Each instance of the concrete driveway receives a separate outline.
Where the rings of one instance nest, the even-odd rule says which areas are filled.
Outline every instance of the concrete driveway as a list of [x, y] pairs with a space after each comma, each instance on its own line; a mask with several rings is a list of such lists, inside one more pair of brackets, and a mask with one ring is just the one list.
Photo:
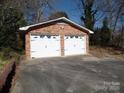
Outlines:
[[124, 93], [124, 61], [112, 58], [104, 58], [100, 59], [95, 57], [89, 56], [73, 56], [71, 57], [66, 57], [50, 58], [46, 58], [30, 60], [27, 61], [22, 63], [19, 68], [18, 75], [15, 86], [12, 89], [11, 93]]

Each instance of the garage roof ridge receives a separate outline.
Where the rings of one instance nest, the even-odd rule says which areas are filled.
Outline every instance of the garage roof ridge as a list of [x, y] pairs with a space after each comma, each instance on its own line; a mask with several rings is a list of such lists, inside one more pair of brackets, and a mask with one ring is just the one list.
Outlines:
[[50, 23], [61, 20], [63, 20], [72, 24], [82, 29], [87, 31], [91, 34], [95, 33], [89, 29], [87, 29], [87, 28], [80, 25], [64, 17], [61, 17], [56, 19], [50, 20], [45, 22], [39, 23], [36, 24], [23, 27], [20, 27], [19, 30], [24, 31], [28, 30], [30, 27], [33, 27], [45, 24]]

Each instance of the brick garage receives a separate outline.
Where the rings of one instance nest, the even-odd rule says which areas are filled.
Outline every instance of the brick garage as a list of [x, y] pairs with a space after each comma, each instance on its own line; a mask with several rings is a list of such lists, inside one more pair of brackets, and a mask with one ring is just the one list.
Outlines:
[[25, 32], [25, 48], [26, 58], [30, 58], [47, 57], [62, 56], [75, 55], [84, 54], [88, 54], [89, 48], [89, 34], [94, 32], [86, 28], [79, 25], [64, 17], [63, 17], [61, 18], [56, 19], [41, 23], [24, 27], [21, 27], [20, 30]]

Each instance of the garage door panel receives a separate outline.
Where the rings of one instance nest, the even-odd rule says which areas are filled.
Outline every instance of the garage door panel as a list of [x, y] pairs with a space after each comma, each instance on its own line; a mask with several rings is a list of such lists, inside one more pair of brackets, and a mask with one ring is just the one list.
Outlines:
[[31, 36], [31, 46], [30, 44], [31, 48], [31, 57], [39, 58], [40, 57], [49, 57], [56, 56], [60, 56], [60, 36], [45, 36], [41, 35], [43, 36], [37, 36], [37, 37], [35, 36]]
[[64, 47], [65, 45], [65, 55], [70, 55], [81, 54], [85, 54], [86, 52], [85, 38], [86, 37], [80, 36], [65, 36], [64, 39], [65, 39], [64, 43], [65, 41]]

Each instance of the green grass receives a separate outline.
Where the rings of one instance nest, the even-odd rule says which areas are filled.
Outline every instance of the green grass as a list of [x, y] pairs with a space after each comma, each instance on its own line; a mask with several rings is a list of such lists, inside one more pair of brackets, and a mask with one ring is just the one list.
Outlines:
[[8, 63], [10, 61], [5, 60], [7, 61], [1, 59], [0, 57], [0, 71], [3, 69], [4, 65]]
[[18, 64], [22, 53], [20, 53], [12, 49], [8, 48], [1, 48], [0, 51], [0, 72], [2, 70], [4, 65], [12, 61], [13, 59], [16, 63], [17, 64]]

